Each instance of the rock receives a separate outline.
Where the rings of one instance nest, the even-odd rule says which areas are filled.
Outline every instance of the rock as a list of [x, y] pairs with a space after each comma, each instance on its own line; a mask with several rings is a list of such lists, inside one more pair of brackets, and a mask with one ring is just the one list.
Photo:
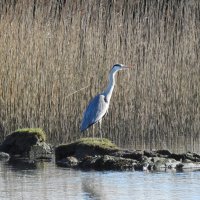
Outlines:
[[136, 163], [136, 161], [132, 159], [128, 159], [120, 157], [111, 156], [107, 155], [103, 155], [105, 156], [89, 157], [87, 157], [80, 163], [79, 167], [83, 169], [87, 169], [104, 170], [134, 170], [134, 167]]
[[182, 163], [179, 161], [174, 160], [176, 159], [168, 159], [168, 160], [165, 164], [166, 168], [169, 169], [176, 169], [178, 164], [179, 165]]
[[200, 159], [200, 155], [193, 153], [189, 152], [186, 154], [174, 154], [167, 150], [141, 151], [123, 150], [118, 148], [108, 140], [95, 138], [84, 138], [82, 139], [70, 144], [58, 146], [55, 151], [56, 157], [56, 163], [63, 166], [67, 167], [78, 168], [86, 170], [90, 169], [97, 170], [140, 170], [144, 171], [149, 170], [164, 170], [169, 169], [180, 170], [190, 168], [196, 168], [200, 167], [200, 162], [196, 162]]
[[63, 159], [64, 158], [71, 156], [77, 157], [78, 159], [82, 159], [88, 156], [92, 156], [93, 157], [97, 155], [104, 155], [111, 154], [119, 150], [116, 146], [108, 140], [107, 139], [93, 138], [83, 138], [73, 143], [64, 145], [58, 145], [60, 146], [56, 147], [55, 152], [56, 162]]
[[122, 150], [121, 150], [116, 152], [115, 152], [111, 154], [113, 156], [127, 158], [133, 159], [138, 161], [142, 161], [144, 156], [143, 152], [139, 151]]
[[164, 158], [158, 157], [154, 157], [152, 161], [154, 162], [153, 170], [154, 168], [154, 170], [165, 169], [175, 169], [177, 165], [181, 164], [180, 163], [180, 162], [175, 160], [175, 159]]
[[134, 166], [136, 163], [136, 161], [132, 159], [125, 158], [119, 157], [117, 157], [107, 155], [103, 156], [101, 159], [97, 160], [102, 164], [100, 165], [102, 170], [134, 170]]
[[61, 166], [72, 168], [73, 168], [77, 167], [79, 162], [77, 158], [71, 156], [66, 158], [65, 158], [57, 162], [58, 165]]
[[36, 145], [38, 140], [36, 136], [32, 134], [30, 134], [14, 132], [10, 135], [7, 136], [0, 147], [0, 150], [10, 154], [11, 155], [24, 155], [28, 153], [30, 151], [31, 147], [31, 146]]
[[143, 156], [142, 158], [143, 159], [138, 162], [137, 163], [134, 167], [136, 171], [137, 170], [141, 171], [152, 170], [153, 168], [153, 163], [151, 159], [153, 158], [150, 157], [149, 159], [147, 156]]
[[2, 151], [10, 154], [11, 157], [14, 156], [18, 155], [22, 157], [29, 157], [33, 159], [41, 157], [46, 157], [47, 154], [50, 154], [50, 146], [45, 143], [45, 133], [40, 129], [35, 128], [37, 129], [20, 129], [8, 135], [0, 146], [0, 151]]
[[59, 146], [55, 148], [55, 156], [56, 162], [60, 161], [61, 160], [67, 158], [65, 157], [73, 156], [75, 155], [76, 145], [75, 146], [72, 142], [72, 144], [64, 145], [59, 145]]
[[176, 170], [179, 170], [177, 171], [182, 170], [183, 165], [184, 164], [180, 163], [176, 165]]
[[4, 152], [0, 152], [0, 160], [9, 160], [10, 157], [9, 154], [8, 154]]
[[157, 150], [155, 151], [144, 151], [144, 155], [148, 157], [162, 157], [166, 158], [171, 156], [171, 152], [167, 150]]
[[85, 170], [88, 169], [93, 169], [100, 170], [101, 162], [98, 161], [102, 158], [101, 157], [100, 155], [98, 156], [93, 156], [95, 157], [90, 156], [86, 156], [79, 164], [78, 167]]
[[35, 145], [31, 146], [31, 148], [28, 154], [29, 159], [33, 160], [38, 159], [52, 159], [52, 147], [51, 149], [50, 145], [49, 145], [44, 142], [40, 142], [42, 143], [38, 143]]
[[171, 156], [171, 152], [168, 150], [157, 150], [156, 153], [158, 155], [160, 155], [160, 157], [165, 156], [166, 157], [170, 157]]
[[56, 161], [57, 164], [60, 165], [60, 163], [65, 163], [66, 166], [70, 167], [71, 163], [65, 158], [70, 157], [74, 157], [78, 159], [78, 167], [82, 169], [108, 170], [133, 170], [136, 163], [135, 157], [136, 158], [141, 159], [142, 155], [137, 152], [127, 152], [123, 151], [119, 152], [119, 149], [113, 144], [109, 141], [104, 139], [103, 140], [95, 138], [96, 139], [90, 138], [84, 138], [84, 139], [76, 141], [76, 142], [66, 145], [61, 145], [59, 146], [55, 149]]
[[146, 164], [144, 165], [143, 163], [139, 163], [139, 162], [135, 164], [134, 169], [137, 171], [145, 171], [144, 168], [145, 166], [146, 168]]
[[172, 153], [170, 157], [171, 158], [176, 159], [174, 160], [181, 161], [186, 159], [186, 158], [185, 154], [178, 154]]
[[187, 152], [188, 153], [180, 154], [173, 154], [175, 153], [171, 154], [170, 158], [173, 158], [177, 160], [178, 161], [182, 161], [187, 160], [185, 159], [190, 160], [194, 162], [200, 162], [200, 155], [199, 155], [195, 153]]
[[182, 165], [181, 168], [179, 164], [179, 169], [184, 169], [182, 170], [189, 169], [198, 169], [196, 168], [200, 169], [200, 162], [193, 162], [189, 161], [191, 162], [188, 161], [186, 162], [182, 162], [181, 165]]
[[200, 155], [199, 155], [195, 153], [188, 152], [185, 154], [185, 158], [190, 160], [194, 162], [200, 162]]
[[148, 151], [144, 151], [144, 156], [151, 157], [157, 157], [157, 153], [153, 151], [152, 152]]

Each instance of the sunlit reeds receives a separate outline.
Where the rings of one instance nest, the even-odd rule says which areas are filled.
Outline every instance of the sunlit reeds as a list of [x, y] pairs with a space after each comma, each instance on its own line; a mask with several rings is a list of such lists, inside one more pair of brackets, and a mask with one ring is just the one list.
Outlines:
[[[104, 0], [64, 1], [53, 0], [47, 1], [17, 0], [19, 1], [1, 1], [0, 6], [0, 122], [1, 141], [9, 133], [16, 129], [26, 127], [39, 127], [44, 129], [48, 134], [49, 141], [56, 144], [70, 141], [84, 136], [79, 131], [82, 114], [88, 101], [95, 95], [103, 90], [107, 83], [107, 77], [109, 70], [114, 63], [134, 64], [134, 69], [127, 72], [120, 72], [117, 76], [117, 84], [112, 98], [108, 116], [103, 120], [102, 128], [106, 136], [122, 147], [145, 148], [166, 148], [176, 151], [183, 150], [200, 151], [200, 145], [200, 56], [200, 2], [196, 0], [181, 1], [165, 0], [156, 1], [140, 0], [114, 0], [108, 1]], [[94, 128], [97, 136], [98, 136], [98, 128]]]

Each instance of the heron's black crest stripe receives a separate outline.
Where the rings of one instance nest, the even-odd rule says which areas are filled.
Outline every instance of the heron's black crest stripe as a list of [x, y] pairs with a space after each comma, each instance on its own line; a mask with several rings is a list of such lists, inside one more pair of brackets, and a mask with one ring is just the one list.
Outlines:
[[121, 67], [121, 64], [117, 64], [113, 65], [113, 66], [110, 71], [115, 67], [117, 67], [115, 66]]
[[115, 64], [112, 68], [117, 67], [115, 66], [121, 67], [121, 64]]

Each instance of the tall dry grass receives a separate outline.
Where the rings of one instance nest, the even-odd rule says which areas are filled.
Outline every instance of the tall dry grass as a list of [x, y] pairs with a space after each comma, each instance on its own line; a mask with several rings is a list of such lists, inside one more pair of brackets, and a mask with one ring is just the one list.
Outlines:
[[[103, 120], [102, 128], [106, 136], [122, 147], [131, 147], [139, 149], [167, 148], [173, 151], [200, 151], [200, 51], [200, 2], [196, 0], [109, 0], [75, 0], [51, 0], [47, 1], [35, 0], [11, 0], [0, 2], [0, 123], [1, 141], [9, 132], [22, 127], [42, 127], [48, 134], [49, 141], [56, 144], [70, 141], [83, 136], [79, 131], [82, 114], [89, 100], [97, 93], [102, 91], [106, 85], [108, 72], [112, 65], [116, 63], [134, 64], [135, 68], [128, 72], [120, 72], [117, 76], [117, 84], [112, 98], [108, 116]], [[99, 132], [96, 126], [95, 133]], [[88, 130], [90, 135], [92, 130]]]

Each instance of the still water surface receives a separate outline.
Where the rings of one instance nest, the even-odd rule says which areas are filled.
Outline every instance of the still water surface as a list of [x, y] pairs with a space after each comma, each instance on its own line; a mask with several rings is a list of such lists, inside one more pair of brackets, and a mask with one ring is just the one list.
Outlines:
[[27, 200], [25, 199], [34, 200], [62, 200], [66, 199], [81, 200], [97, 199], [110, 200], [130, 200], [128, 199], [147, 200], [163, 200], [167, 199], [174, 200], [200, 200], [200, 171], [178, 172], [166, 171], [168, 172], [106, 172], [88, 171], [90, 172], [69, 169], [58, 167], [52, 162], [43, 162], [35, 164], [28, 164], [16, 162], [4, 162], [0, 161], [0, 200]]

